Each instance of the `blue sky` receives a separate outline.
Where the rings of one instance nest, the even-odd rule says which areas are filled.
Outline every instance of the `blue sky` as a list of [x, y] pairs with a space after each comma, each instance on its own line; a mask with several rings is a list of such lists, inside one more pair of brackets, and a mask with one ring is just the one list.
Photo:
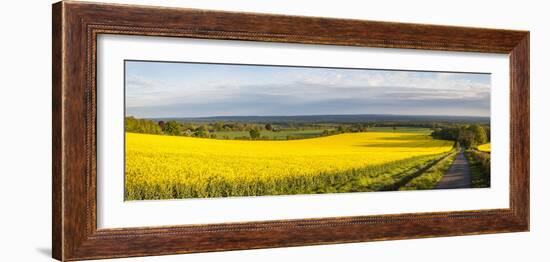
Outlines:
[[126, 101], [126, 115], [145, 118], [154, 117], [192, 117], [246, 115], [264, 116], [269, 115], [367, 114], [438, 115], [490, 116], [490, 74], [485, 74], [349, 69], [289, 67], [272, 66], [183, 63], [151, 62], [145, 61], [126, 61], [125, 83]]

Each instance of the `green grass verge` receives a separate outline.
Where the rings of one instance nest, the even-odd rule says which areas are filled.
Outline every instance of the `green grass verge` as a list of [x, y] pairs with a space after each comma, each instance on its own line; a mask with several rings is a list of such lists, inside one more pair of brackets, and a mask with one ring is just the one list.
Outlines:
[[[317, 189], [317, 193], [355, 192], [389, 191], [393, 191], [397, 190], [415, 177], [429, 169], [433, 165], [437, 163], [450, 154], [448, 153], [438, 154], [411, 158], [399, 161], [393, 162], [378, 168], [378, 172], [375, 172], [370, 168], [363, 170], [351, 170], [352, 175], [348, 176], [348, 180], [343, 183], [335, 183], [331, 186], [326, 185]], [[350, 171], [345, 172], [349, 173]]]
[[[379, 165], [374, 165], [363, 168], [344, 170], [338, 172], [324, 173], [308, 176], [302, 176], [290, 174], [284, 178], [260, 181], [256, 180], [236, 184], [223, 180], [208, 180], [202, 188], [179, 187], [166, 190], [159, 188], [155, 188], [155, 185], [138, 187], [133, 190], [125, 190], [125, 200], [158, 199], [185, 198], [220, 197], [251, 196], [308, 194], [323, 193], [336, 193], [382, 191], [390, 191], [397, 190], [399, 186], [438, 161], [445, 157], [448, 153], [430, 155], [414, 157]], [[168, 192], [168, 195], [148, 195], [148, 192]]]
[[490, 154], [488, 153], [476, 150], [466, 150], [465, 155], [468, 161], [470, 166], [471, 176], [471, 181], [472, 187], [477, 188], [483, 188], [490, 187]]
[[400, 190], [421, 190], [432, 189], [441, 179], [452, 164], [456, 157], [458, 151], [454, 151], [429, 168], [424, 172], [411, 180], [403, 186], [398, 189]]

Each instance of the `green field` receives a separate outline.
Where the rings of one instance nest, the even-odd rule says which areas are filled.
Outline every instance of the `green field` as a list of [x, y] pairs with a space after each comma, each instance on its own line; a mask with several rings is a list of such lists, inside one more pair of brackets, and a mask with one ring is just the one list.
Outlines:
[[[290, 136], [296, 139], [299, 138], [310, 138], [317, 137], [321, 136], [324, 130], [283, 130], [275, 132], [273, 131], [262, 130], [260, 133], [260, 137], [267, 137], [270, 139], [277, 139], [286, 140]], [[217, 139], [232, 139], [246, 137], [250, 137], [249, 131], [217, 131], [215, 132], [211, 132], [211, 134], [215, 134]]]
[[[289, 136], [293, 139], [302, 139], [318, 137], [322, 136], [323, 132], [326, 130], [330, 131], [334, 131], [334, 128], [329, 128], [327, 129], [317, 129], [295, 130], [288, 130], [272, 131], [264, 130], [260, 131], [260, 137], [266, 138], [272, 140], [286, 140]], [[391, 127], [370, 127], [367, 132], [388, 132], [411, 133], [416, 133], [429, 135], [431, 132], [431, 130], [427, 128], [405, 127], [397, 127], [395, 130]], [[217, 139], [228, 139], [249, 138], [250, 136], [249, 131], [216, 131], [210, 133], [215, 135]]]
[[370, 127], [367, 132], [388, 132], [411, 133], [415, 133], [430, 134], [431, 132], [432, 131], [428, 128], [416, 127], [396, 127], [395, 130], [391, 127]]

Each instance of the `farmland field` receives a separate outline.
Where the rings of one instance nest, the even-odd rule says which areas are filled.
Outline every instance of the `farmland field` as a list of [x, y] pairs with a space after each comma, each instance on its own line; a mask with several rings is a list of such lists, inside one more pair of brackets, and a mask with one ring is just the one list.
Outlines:
[[428, 135], [433, 131], [428, 128], [414, 127], [396, 127], [395, 130], [391, 127], [371, 127], [367, 130], [369, 130], [369, 132], [387, 132], [408, 133], [415, 133]]
[[[321, 136], [324, 130], [322, 129], [311, 129], [307, 130], [288, 130], [290, 131], [285, 130], [276, 132], [264, 130], [260, 131], [260, 137], [268, 137], [274, 140], [287, 140], [287, 137], [304, 138], [308, 138]], [[222, 138], [233, 139], [241, 137], [249, 137], [249, 131], [217, 131], [212, 133], [218, 138]]]
[[124, 60], [124, 129], [125, 133], [124, 200], [140, 200], [340, 193], [437, 189], [442, 182], [449, 188], [490, 187], [490, 153], [481, 151], [491, 138], [491, 115], [490, 108], [491, 74], [472, 72], [421, 71], [373, 68], [340, 68], [292, 65], [238, 64], [203, 62]]
[[377, 132], [349, 133], [300, 140], [270, 141], [247, 141], [126, 133], [126, 156], [125, 199], [129, 200], [207, 197], [248, 196], [342, 192], [393, 190], [399, 185], [412, 179], [415, 174], [446, 157], [453, 151], [453, 142], [445, 140], [434, 140], [429, 135], [428, 129], [396, 130], [386, 128]]
[[[264, 130], [260, 131], [260, 136], [272, 140], [286, 140], [290, 137], [297, 139], [302, 139], [309, 138], [320, 137], [325, 130], [330, 131], [334, 131], [334, 128], [328, 128], [326, 129], [316, 129], [294, 130], [290, 130], [272, 131]], [[430, 134], [431, 130], [427, 128], [404, 127], [400, 127], [395, 130], [391, 127], [370, 127], [368, 131], [375, 132], [410, 132], [426, 134]], [[249, 131], [217, 131], [212, 133], [219, 139], [230, 139], [249, 138]]]

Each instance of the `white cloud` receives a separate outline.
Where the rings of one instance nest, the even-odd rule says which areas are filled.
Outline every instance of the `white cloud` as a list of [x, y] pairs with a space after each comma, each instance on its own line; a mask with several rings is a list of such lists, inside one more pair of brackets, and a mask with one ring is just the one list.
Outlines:
[[[172, 108], [171, 110], [206, 116], [220, 111], [215, 108], [224, 108], [225, 112], [242, 112], [242, 107], [247, 109], [251, 115], [266, 108], [291, 104], [319, 104], [318, 108], [326, 114], [337, 109], [329, 106], [342, 107], [346, 100], [352, 101], [357, 108], [349, 111], [359, 111], [365, 108], [364, 103], [377, 104], [380, 112], [363, 112], [367, 113], [384, 113], [383, 110], [387, 110], [385, 103], [408, 113], [425, 112], [426, 108], [441, 107], [440, 112], [447, 112], [445, 106], [455, 111], [463, 104], [475, 108], [467, 112], [475, 111], [479, 115], [489, 115], [490, 75], [454, 73], [439, 73], [404, 71], [364, 70], [299, 68], [280, 68], [266, 67], [265, 73], [262, 68], [250, 66], [250, 70], [242, 70], [242, 74], [225, 74], [221, 71], [208, 71], [207, 78], [197, 78], [192, 75], [184, 74], [161, 78], [153, 75], [127, 75], [126, 84], [127, 107], [132, 111], [137, 108], [146, 108], [152, 112], [159, 108]], [[300, 114], [300, 112], [289, 112], [293, 109], [289, 106], [286, 114]], [[370, 111], [376, 111], [376, 107], [368, 106]], [[192, 106], [196, 110], [186, 109], [186, 105]], [[408, 106], [399, 108], [399, 103]], [[321, 108], [323, 103], [327, 104], [326, 108]], [[294, 110], [307, 110], [301, 107]], [[220, 70], [219, 65], [215, 70]]]

